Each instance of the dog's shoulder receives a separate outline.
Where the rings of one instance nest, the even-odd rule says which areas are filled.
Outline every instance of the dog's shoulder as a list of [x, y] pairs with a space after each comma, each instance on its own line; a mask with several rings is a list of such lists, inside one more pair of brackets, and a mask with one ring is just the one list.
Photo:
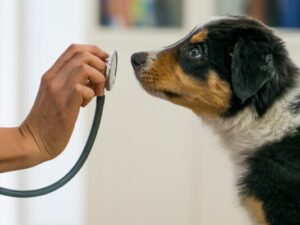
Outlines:
[[253, 203], [254, 198], [256, 206], [260, 203], [262, 213], [265, 217], [265, 221], [273, 221], [266, 224], [279, 224], [292, 225], [299, 224], [300, 220], [300, 136], [300, 130], [299, 128], [293, 133], [286, 136], [280, 140], [275, 142], [266, 144], [245, 158], [245, 164], [249, 167], [240, 182], [241, 194], [247, 201]]

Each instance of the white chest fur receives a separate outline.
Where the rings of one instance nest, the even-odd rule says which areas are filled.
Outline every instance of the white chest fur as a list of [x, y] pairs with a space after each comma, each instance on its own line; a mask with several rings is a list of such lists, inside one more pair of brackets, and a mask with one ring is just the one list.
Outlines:
[[295, 132], [296, 128], [300, 126], [300, 116], [293, 115], [289, 105], [294, 101], [299, 91], [294, 90], [276, 102], [268, 112], [262, 117], [258, 118], [253, 109], [247, 108], [242, 111], [237, 115], [232, 118], [227, 119], [219, 118], [204, 118], [204, 121], [208, 123], [220, 136], [224, 144], [230, 151], [232, 158], [239, 161], [246, 153], [257, 150], [261, 145], [279, 140], [288, 134]]

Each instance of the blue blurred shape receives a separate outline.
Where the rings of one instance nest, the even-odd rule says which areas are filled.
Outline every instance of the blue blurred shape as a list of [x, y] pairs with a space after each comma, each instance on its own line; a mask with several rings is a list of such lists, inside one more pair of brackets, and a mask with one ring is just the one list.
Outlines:
[[300, 27], [300, 0], [280, 0], [281, 10], [281, 15], [280, 26], [290, 28], [295, 28]]

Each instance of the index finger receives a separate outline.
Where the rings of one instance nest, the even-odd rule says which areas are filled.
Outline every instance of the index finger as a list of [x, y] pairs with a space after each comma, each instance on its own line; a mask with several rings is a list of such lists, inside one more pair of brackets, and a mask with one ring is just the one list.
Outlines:
[[72, 44], [58, 59], [51, 68], [50, 70], [55, 73], [61, 70], [61, 69], [73, 56], [79, 52], [83, 51], [87, 51], [103, 60], [105, 60], [108, 58], [109, 54], [98, 47], [94, 45], [84, 45]]

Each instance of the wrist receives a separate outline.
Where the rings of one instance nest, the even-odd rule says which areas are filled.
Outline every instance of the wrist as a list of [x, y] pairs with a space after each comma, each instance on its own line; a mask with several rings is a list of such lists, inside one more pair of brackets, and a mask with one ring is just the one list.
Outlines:
[[51, 158], [49, 155], [44, 153], [41, 149], [33, 133], [28, 125], [24, 122], [17, 128], [19, 134], [21, 138], [21, 148], [23, 149], [25, 162], [27, 165], [27, 167], [31, 167], [46, 161], [50, 160]]
[[0, 141], [1, 145], [0, 152], [0, 173], [14, 170], [23, 169], [34, 166], [48, 159], [44, 155], [40, 153], [30, 135], [24, 126], [19, 127], [9, 128], [0, 128]]

